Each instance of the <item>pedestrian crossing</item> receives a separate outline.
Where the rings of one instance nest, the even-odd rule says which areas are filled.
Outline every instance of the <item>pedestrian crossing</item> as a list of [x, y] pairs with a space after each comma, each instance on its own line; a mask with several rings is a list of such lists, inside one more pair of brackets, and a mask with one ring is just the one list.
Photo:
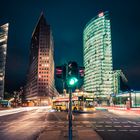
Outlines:
[[[94, 121], [73, 121], [73, 129], [77, 130], [81, 129], [79, 130], [86, 129], [92, 129], [98, 132], [98, 131], [101, 132], [105, 131], [108, 132], [117, 132], [115, 131], [124, 132], [136, 132], [140, 131], [140, 122], [136, 121], [117, 121], [119, 120], [115, 121], [101, 121], [98, 120]], [[68, 121], [45, 121], [42, 126], [43, 127], [44, 127], [48, 130], [57, 130], [64, 129], [64, 130], [68, 129]], [[4, 127], [6, 127], [2, 125], [6, 124], [9, 125], [8, 122], [4, 122], [0, 121], [1, 128], [2, 130], [2, 126]], [[20, 122], [21, 127], [24, 124], [21, 124], [26, 122], [24, 122]], [[38, 124], [34, 124], [34, 126], [38, 127]], [[14, 127], [14, 125], [11, 126]]]
[[[73, 121], [73, 129], [87, 129], [89, 128], [94, 130], [98, 132], [99, 131], [116, 132], [116, 131], [123, 132], [136, 132], [140, 131], [140, 122], [132, 122], [134, 123], [127, 121], [121, 121], [123, 122], [118, 121], [114, 122], [115, 121], [110, 122], [112, 121]], [[68, 121], [54, 121], [46, 123], [46, 129], [51, 130], [56, 129], [54, 130], [59, 129], [68, 129]]]

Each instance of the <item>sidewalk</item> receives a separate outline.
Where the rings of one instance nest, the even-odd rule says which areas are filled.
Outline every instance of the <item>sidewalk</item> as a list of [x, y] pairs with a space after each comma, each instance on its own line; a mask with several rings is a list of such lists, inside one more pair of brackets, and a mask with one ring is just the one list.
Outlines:
[[124, 107], [117, 107], [113, 106], [115, 107], [102, 107], [105, 108], [109, 111], [117, 111], [129, 113], [131, 114], [131, 113], [135, 114], [139, 114], [140, 116], [140, 108], [132, 108], [128, 109]]
[[0, 107], [0, 111], [3, 110], [9, 110], [13, 108], [11, 107]]

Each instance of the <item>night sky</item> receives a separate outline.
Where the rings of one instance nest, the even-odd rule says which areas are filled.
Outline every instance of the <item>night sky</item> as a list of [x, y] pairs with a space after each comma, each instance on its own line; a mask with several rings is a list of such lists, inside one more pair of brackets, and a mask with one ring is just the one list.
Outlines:
[[0, 25], [9, 22], [10, 23], [9, 32], [7, 56], [6, 73], [6, 90], [11, 92], [16, 89], [24, 85], [25, 82], [29, 59], [29, 50], [31, 35], [40, 15], [41, 11], [43, 11], [45, 15], [47, 21], [50, 25], [53, 33], [55, 49], [55, 55], [54, 57], [55, 61], [55, 65], [60, 65], [70, 60], [77, 61], [79, 65], [83, 66], [83, 30], [86, 23], [92, 18], [102, 11], [109, 11], [111, 20], [112, 43], [113, 63], [113, 69], [122, 69], [128, 79], [130, 87], [133, 89], [140, 90], [140, 25], [140, 12], [139, 10], [140, 4], [139, 0], [0, 0]]

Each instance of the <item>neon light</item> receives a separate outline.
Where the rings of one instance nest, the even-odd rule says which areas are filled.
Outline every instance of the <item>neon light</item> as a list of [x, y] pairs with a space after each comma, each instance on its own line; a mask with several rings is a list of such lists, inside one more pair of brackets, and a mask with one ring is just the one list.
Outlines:
[[104, 16], [104, 13], [102, 12], [97, 15], [100, 17]]

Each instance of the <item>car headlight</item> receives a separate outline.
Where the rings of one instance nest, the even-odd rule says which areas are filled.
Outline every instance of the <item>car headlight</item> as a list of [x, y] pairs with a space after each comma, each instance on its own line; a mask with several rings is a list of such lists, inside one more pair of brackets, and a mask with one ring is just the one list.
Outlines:
[[87, 111], [86, 107], [85, 109], [84, 107], [84, 111]]

